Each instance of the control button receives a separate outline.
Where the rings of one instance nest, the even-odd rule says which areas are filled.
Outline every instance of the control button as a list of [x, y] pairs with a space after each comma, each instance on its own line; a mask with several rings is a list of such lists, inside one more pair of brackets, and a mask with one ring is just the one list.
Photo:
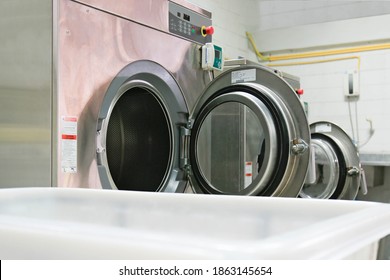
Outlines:
[[296, 93], [299, 95], [303, 95], [304, 94], [304, 90], [302, 89], [296, 89]]
[[212, 26], [207, 26], [209, 27], [203, 26], [202, 25], [201, 32], [202, 36], [205, 37], [208, 35], [213, 35], [214, 33], [214, 27]]

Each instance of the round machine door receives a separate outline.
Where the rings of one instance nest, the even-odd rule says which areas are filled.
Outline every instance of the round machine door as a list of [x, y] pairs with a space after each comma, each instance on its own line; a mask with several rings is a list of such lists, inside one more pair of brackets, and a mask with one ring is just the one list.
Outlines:
[[176, 81], [168, 71], [158, 64], [150, 61], [137, 61], [126, 66], [112, 81], [105, 95], [99, 115], [97, 129], [97, 161], [100, 180], [103, 188], [125, 190], [183, 192], [185, 187], [182, 180], [185, 176], [180, 167], [179, 145], [180, 137], [179, 125], [187, 123], [188, 110], [182, 93]]
[[311, 135], [311, 148], [314, 155], [314, 173], [312, 182], [305, 183], [300, 193], [300, 197], [307, 198], [332, 199], [347, 199], [352, 200], [356, 198], [360, 184], [360, 177], [361, 167], [358, 153], [356, 147], [350, 138], [340, 127], [333, 123], [327, 122], [317, 122], [310, 125]]
[[306, 176], [309, 158], [308, 144], [310, 140], [309, 128], [303, 108], [293, 89], [276, 73], [270, 69], [262, 67], [250, 67], [246, 66], [225, 72], [210, 84], [195, 107], [188, 126], [191, 130], [190, 135], [189, 156], [191, 185], [195, 192], [218, 194], [275, 196], [287, 196], [294, 197], [298, 196]]

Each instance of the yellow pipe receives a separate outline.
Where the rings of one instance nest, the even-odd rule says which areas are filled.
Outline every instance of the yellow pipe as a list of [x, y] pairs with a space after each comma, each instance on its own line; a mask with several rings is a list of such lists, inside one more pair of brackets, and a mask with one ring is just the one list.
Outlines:
[[246, 32], [246, 35], [250, 42], [256, 54], [260, 59], [264, 61], [265, 60], [270, 61], [269, 57], [263, 56], [258, 50], [253, 38], [252, 34], [248, 32]]
[[357, 69], [360, 70], [360, 62], [361, 60], [359, 56], [349, 56], [347, 57], [342, 57], [330, 59], [318, 60], [309, 61], [301, 62], [283, 63], [273, 63], [267, 64], [267, 66], [272, 67], [295, 66], [293, 65], [304, 65], [322, 63], [331, 62], [344, 60], [357, 59], [358, 63]]
[[313, 52], [300, 53], [287, 55], [271, 56], [265, 56], [259, 52], [253, 38], [252, 34], [246, 32], [247, 37], [252, 45], [256, 54], [261, 60], [270, 61], [290, 60], [292, 59], [309, 58], [323, 56], [337, 55], [342, 54], [353, 53], [358, 52], [371, 51], [387, 49], [390, 49], [390, 44], [382, 44], [366, 46], [348, 48], [333, 50]]
[[334, 50], [316, 52], [306, 53], [296, 54], [292, 55], [288, 55], [272, 56], [269, 61], [274, 61], [287, 60], [305, 58], [309, 58], [321, 56], [326, 56], [344, 54], [360, 52], [377, 50], [388, 49], [390, 48], [390, 44], [385, 44], [381, 45], [369, 46], [362, 47], [350, 48]]

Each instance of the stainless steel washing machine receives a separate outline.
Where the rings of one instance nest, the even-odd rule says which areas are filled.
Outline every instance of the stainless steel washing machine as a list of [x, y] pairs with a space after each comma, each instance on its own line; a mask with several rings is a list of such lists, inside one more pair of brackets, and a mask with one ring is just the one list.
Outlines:
[[[211, 36], [201, 32], [203, 28], [211, 25], [211, 13], [183, 1], [151, 0], [147, 1], [125, 0], [118, 1], [88, 0], [77, 1], [59, 0], [58, 53], [59, 83], [58, 81], [57, 145], [55, 165], [55, 186], [66, 187], [111, 188], [149, 190], [161, 189], [168, 172], [168, 167], [174, 164], [174, 157], [170, 155], [176, 142], [174, 131], [176, 126], [186, 118], [186, 114], [210, 80], [210, 75], [199, 67], [200, 47], [211, 40]], [[105, 159], [101, 153], [105, 151], [109, 165], [110, 178], [114, 178], [115, 185], [110, 183], [100, 174], [105, 165], [100, 161]], [[101, 128], [108, 127], [107, 134], [101, 135]], [[106, 122], [104, 114], [109, 114], [110, 122]], [[113, 89], [120, 82], [120, 89]], [[102, 135], [105, 147], [101, 147]], [[128, 159], [135, 160], [130, 163]]]
[[362, 182], [364, 180], [363, 171], [361, 167], [358, 151], [356, 146], [344, 130], [337, 125], [331, 122], [322, 121], [310, 124], [311, 138], [311, 143], [314, 159], [314, 174], [312, 182], [304, 184], [300, 196], [304, 198], [335, 199], [346, 199], [351, 200], [355, 199], [357, 195]]

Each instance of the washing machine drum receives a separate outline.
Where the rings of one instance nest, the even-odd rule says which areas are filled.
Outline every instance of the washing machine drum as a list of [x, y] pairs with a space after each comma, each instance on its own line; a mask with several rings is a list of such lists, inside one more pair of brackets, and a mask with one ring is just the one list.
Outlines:
[[361, 168], [359, 157], [356, 147], [350, 138], [340, 127], [333, 123], [327, 122], [317, 122], [310, 125], [311, 135], [311, 150], [313, 154], [314, 162], [313, 172], [310, 177], [310, 171], [307, 180], [300, 193], [300, 196], [306, 198], [333, 199], [347, 199], [352, 200], [356, 198], [359, 189]]
[[309, 159], [308, 145], [310, 138], [309, 129], [304, 111], [293, 89], [274, 71], [261, 67], [241, 67], [224, 73], [210, 83], [203, 93], [190, 114], [185, 102], [185, 95], [171, 74], [160, 65], [150, 61], [139, 61], [130, 64], [121, 71], [111, 84], [105, 96], [99, 118], [97, 133], [97, 160], [102, 187], [124, 190], [182, 192], [187, 187], [198, 193], [277, 196], [297, 197], [301, 189], [306, 175]]

